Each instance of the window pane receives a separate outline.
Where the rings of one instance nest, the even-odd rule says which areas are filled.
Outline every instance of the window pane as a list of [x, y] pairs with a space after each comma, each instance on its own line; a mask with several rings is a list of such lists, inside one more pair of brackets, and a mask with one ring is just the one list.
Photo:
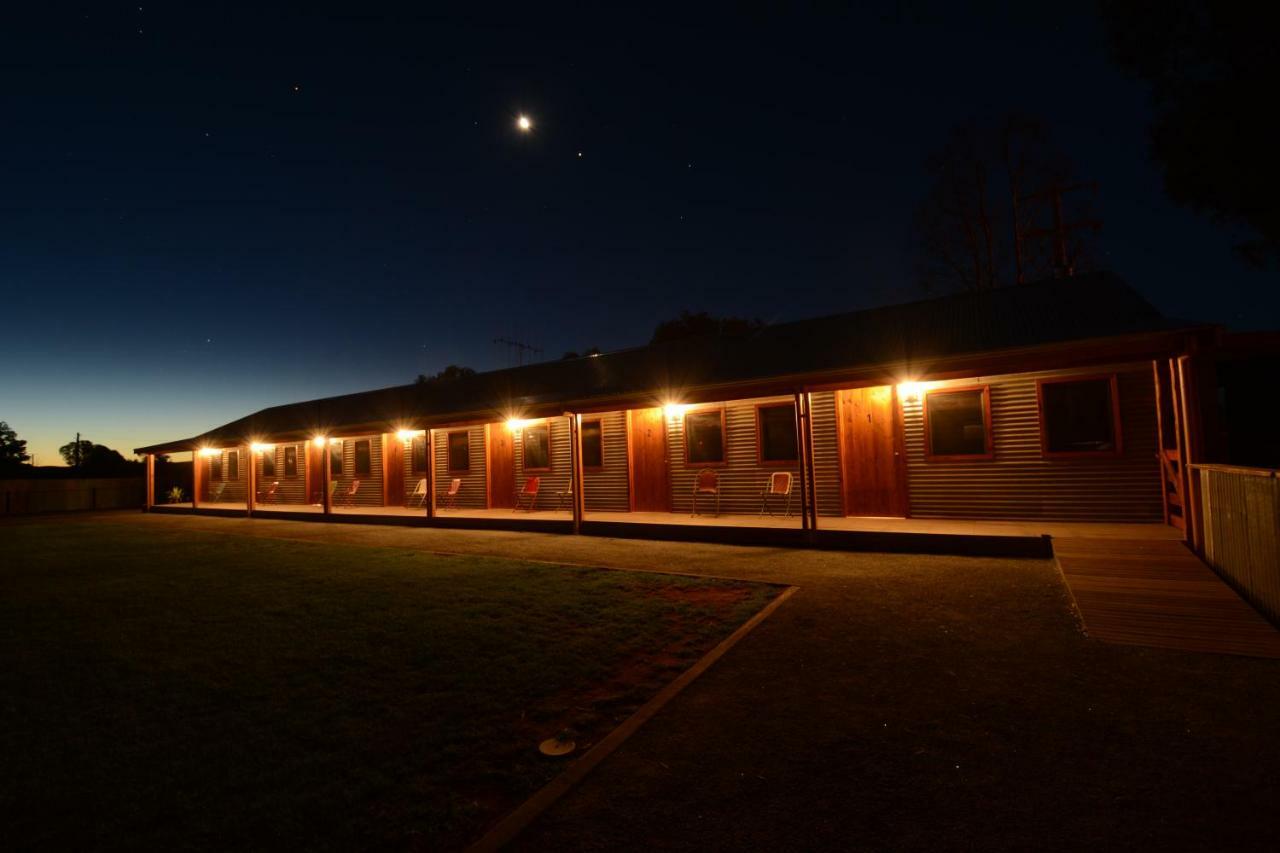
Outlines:
[[291, 477], [297, 476], [297, 448], [293, 446], [285, 447], [284, 459], [285, 477]]
[[222, 458], [221, 454], [211, 457], [211, 480], [216, 481], [222, 480], [223, 477]]
[[369, 476], [371, 472], [371, 453], [370, 442], [367, 440], [360, 440], [355, 442], [354, 449], [354, 472], [356, 476]]
[[448, 434], [448, 470], [460, 472], [469, 470], [469, 432], [454, 432]]
[[603, 468], [602, 422], [597, 420], [583, 422], [581, 428], [582, 463], [584, 468]]
[[1114, 414], [1110, 378], [1045, 383], [1041, 387], [1043, 406], [1042, 415], [1047, 451], [1056, 453], [1112, 451], [1116, 449]]
[[524, 428], [522, 437], [524, 469], [550, 469], [550, 454], [549, 425], [542, 424]]
[[262, 465], [263, 475], [267, 477], [271, 477], [275, 476], [276, 470], [276, 452], [274, 447], [263, 451], [262, 456]]
[[724, 448], [722, 422], [722, 414], [720, 410], [689, 413], [685, 415], [686, 448], [688, 463], [722, 463], [724, 459]]
[[239, 479], [238, 474], [238, 451], [229, 451], [227, 455], [227, 472], [228, 480], [234, 481]]
[[412, 439], [411, 448], [411, 459], [412, 471], [417, 472], [425, 472], [427, 465], [426, 461], [427, 457], [426, 440], [426, 436], [417, 436]]
[[798, 460], [798, 446], [795, 428], [795, 413], [794, 404], [787, 404], [763, 407], [758, 410], [759, 416], [759, 427], [760, 457], [762, 462], [794, 462]]
[[343, 472], [343, 442], [340, 441], [329, 445], [330, 471], [332, 476], [341, 476]]
[[983, 390], [955, 391], [930, 392], [926, 399], [929, 432], [930, 454], [938, 456], [963, 455], [982, 455], [987, 452]]

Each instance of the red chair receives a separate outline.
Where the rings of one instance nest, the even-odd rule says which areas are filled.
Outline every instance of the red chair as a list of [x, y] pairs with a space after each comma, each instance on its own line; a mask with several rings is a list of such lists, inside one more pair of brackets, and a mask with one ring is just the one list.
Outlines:
[[267, 489], [258, 491], [257, 501], [260, 503], [267, 503], [274, 502], [277, 497], [280, 484], [279, 481], [273, 481]]
[[693, 486], [693, 510], [692, 515], [698, 515], [698, 495], [715, 496], [715, 516], [720, 515], [720, 490], [718, 480], [718, 472], [712, 469], [704, 469], [699, 471]]
[[[514, 511], [524, 507], [526, 511], [532, 512], [535, 508], [540, 484], [540, 477], [536, 476], [531, 476], [527, 478], [517, 498], [517, 506]], [[528, 506], [525, 508], [524, 505], [527, 500]]]
[[793, 479], [791, 472], [778, 471], [771, 473], [762, 490], [762, 507], [760, 513], [763, 516], [767, 510], [771, 517], [775, 514], [769, 505], [772, 498], [785, 499], [784, 517], [789, 517]]
[[442, 504], [440, 508], [445, 509], [457, 509], [457, 500], [462, 482], [460, 478], [453, 478], [446, 493], [442, 497]]

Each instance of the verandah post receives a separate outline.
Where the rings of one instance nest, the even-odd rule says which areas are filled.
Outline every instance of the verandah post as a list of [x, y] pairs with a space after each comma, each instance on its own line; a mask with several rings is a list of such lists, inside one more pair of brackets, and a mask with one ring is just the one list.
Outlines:
[[246, 517], [252, 517], [255, 504], [257, 475], [256, 471], [257, 455], [252, 444], [244, 444], [246, 465]]
[[581, 415], [575, 413], [568, 416], [571, 444], [571, 494], [573, 523], [572, 530], [573, 534], [580, 534], [584, 503], [583, 502], [584, 485], [582, 481], [582, 459], [580, 439]]
[[155, 500], [154, 486], [155, 466], [155, 455], [151, 453], [146, 454], [145, 477], [145, 486], [143, 512], [150, 512], [154, 506]]
[[201, 456], [198, 448], [193, 448], [191, 452], [192, 460], [192, 508], [194, 512], [197, 509], [202, 487], [202, 471], [203, 461], [205, 457]]
[[332, 450], [331, 439], [325, 437], [320, 449], [319, 458], [322, 474], [322, 513], [327, 516], [331, 514], [332, 507], [331, 470], [331, 456]]
[[801, 500], [802, 530], [807, 532], [810, 528], [807, 504], [808, 499], [807, 478], [807, 465], [806, 438], [808, 417], [804, 407], [805, 397], [799, 390], [794, 393], [794, 405], [796, 424], [796, 433], [800, 457], [799, 474], [799, 488]]
[[434, 471], [435, 460], [433, 442], [433, 429], [428, 426], [425, 430], [425, 441], [426, 463], [425, 469], [427, 498], [426, 503], [426, 515], [428, 519], [434, 519], [435, 515], [436, 505]]
[[804, 462], [806, 470], [808, 490], [808, 504], [810, 513], [809, 526], [810, 530], [818, 530], [818, 518], [816, 502], [816, 476], [813, 449], [812, 404], [811, 392], [804, 391], [805, 417], [804, 422], [805, 432], [803, 445], [805, 449]]

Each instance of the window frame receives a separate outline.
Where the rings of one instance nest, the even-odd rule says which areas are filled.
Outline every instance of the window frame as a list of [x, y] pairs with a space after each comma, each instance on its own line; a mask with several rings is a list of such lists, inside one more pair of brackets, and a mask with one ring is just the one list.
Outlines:
[[[284, 448], [284, 456], [283, 465], [285, 478], [294, 478], [298, 477], [298, 449], [296, 445], [289, 445]], [[292, 466], [292, 473], [289, 471]]]
[[[353, 443], [353, 478], [370, 478], [373, 476], [372, 453], [372, 443], [370, 439], [356, 439]], [[362, 443], [365, 447], [365, 460], [367, 464], [367, 470], [362, 471], [360, 463], [361, 459], [361, 454], [360, 452]]]
[[[446, 454], [446, 469], [448, 473], [456, 473], [465, 474], [470, 473], [470, 430], [454, 430], [446, 432], [446, 442], [445, 446]], [[466, 467], [454, 467], [452, 456], [452, 441], [453, 437], [459, 435], [464, 436], [466, 440], [467, 463]]]
[[[924, 433], [923, 437], [925, 457], [927, 462], [948, 462], [991, 461], [995, 459], [993, 436], [990, 391], [990, 384], [932, 388], [922, 392], [921, 404]], [[972, 454], [935, 454], [933, 451], [928, 402], [931, 394], [966, 393], [981, 392], [984, 436], [984, 452]]]
[[[537, 423], [523, 425], [521, 431], [521, 473], [544, 473], [553, 471], [553, 458], [554, 454], [552, 440], [551, 423], [546, 420]], [[529, 431], [534, 429], [545, 429], [547, 433], [547, 467], [527, 467], [527, 436]]]
[[[277, 463], [276, 449], [273, 445], [269, 450], [263, 450], [261, 454], [261, 464], [262, 476], [265, 478], [269, 477], [273, 478], [276, 477]], [[268, 471], [268, 460], [270, 464], [270, 471]]]
[[[755, 404], [757, 464], [762, 467], [795, 467], [799, 466], [800, 446], [799, 428], [796, 424], [797, 414], [794, 400], [781, 401]], [[789, 409], [792, 417], [791, 421], [796, 450], [796, 457], [783, 460], [772, 460], [764, 458], [764, 447], [763, 422], [761, 416], [762, 409], [783, 408]]]
[[223, 461], [224, 452], [220, 451], [217, 454], [210, 456], [210, 473], [209, 478], [211, 482], [225, 482], [225, 469]]
[[[1114, 372], [1104, 373], [1048, 377], [1040, 377], [1036, 382], [1037, 413], [1041, 455], [1047, 459], [1094, 458], [1117, 457], [1123, 454], [1122, 422], [1119, 395], [1118, 374]], [[1045, 416], [1043, 386], [1047, 385], [1080, 382], [1099, 381], [1108, 380], [1114, 445], [1113, 449], [1101, 450], [1053, 451], [1049, 449], [1049, 431]]]
[[[684, 448], [683, 459], [685, 468], [711, 468], [728, 467], [728, 442], [726, 420], [726, 411], [724, 405], [713, 405], [687, 409], [682, 415], [681, 421], [682, 433], [682, 440]], [[705, 414], [711, 412], [718, 412], [720, 420], [721, 442], [721, 460], [717, 462], [691, 462], [689, 456], [689, 438], [688, 419], [690, 415], [696, 415]]]
[[[429, 457], [427, 436], [425, 434], [412, 436], [409, 443], [410, 467], [410, 472], [414, 474], [423, 473], [427, 472], [429, 465]], [[416, 464], [418, 457], [417, 446], [418, 448], [419, 442], [422, 449], [421, 454], [422, 465], [419, 468]]]
[[[328, 446], [328, 455], [329, 477], [340, 477], [344, 476], [345, 464], [345, 440], [341, 439], [335, 442], [331, 441]], [[337, 463], [337, 471], [334, 470], [334, 463], [336, 457]]]
[[240, 478], [240, 460], [238, 450], [227, 450], [226, 455], [225, 473], [227, 482], [237, 482]]
[[589, 424], [594, 424], [598, 426], [599, 432], [600, 465], [588, 465], [584, 458], [582, 464], [583, 472], [596, 472], [603, 471], [605, 467], [605, 434], [603, 417], [594, 417], [588, 418], [584, 417], [581, 422], [579, 433], [580, 448], [582, 445], [582, 431]]

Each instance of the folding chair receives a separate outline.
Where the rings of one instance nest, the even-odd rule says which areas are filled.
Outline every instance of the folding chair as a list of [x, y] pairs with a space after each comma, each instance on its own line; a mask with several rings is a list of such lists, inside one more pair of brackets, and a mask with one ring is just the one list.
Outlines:
[[417, 486], [410, 497], [409, 503], [412, 507], [412, 500], [417, 499], [419, 508], [423, 507], [428, 494], [427, 487], [427, 482], [425, 478], [421, 478], [418, 482]]
[[447, 509], [457, 509], [457, 499], [460, 492], [461, 482], [461, 478], [451, 478], [449, 489], [442, 497], [443, 504], [440, 508]]
[[720, 489], [718, 479], [718, 472], [712, 469], [704, 469], [698, 472], [693, 487], [693, 516], [698, 515], [698, 495], [715, 496], [715, 516], [720, 515]]
[[769, 502], [774, 498], [785, 499], [784, 517], [789, 517], [793, 478], [791, 472], [777, 471], [771, 473], [762, 490], [762, 506], [759, 514], [763, 516], [766, 512], [772, 517], [774, 513]]
[[361, 482], [359, 479], [353, 479], [348, 489], [336, 498], [339, 503], [345, 499], [348, 506], [354, 506], [354, 499], [359, 489]]
[[[523, 508], [527, 511], [531, 512], [535, 509], [540, 485], [540, 477], [536, 476], [529, 476], [517, 497], [517, 506], [513, 511]], [[524, 506], [527, 500], [528, 505]]]
[[563, 509], [567, 503], [572, 510], [572, 502], [574, 494], [574, 483], [571, 476], [565, 489], [560, 491], [555, 492], [557, 499], [557, 509]]
[[268, 503], [272, 502], [276, 499], [280, 485], [279, 481], [273, 481], [267, 489], [258, 491], [257, 501], [260, 503]]

